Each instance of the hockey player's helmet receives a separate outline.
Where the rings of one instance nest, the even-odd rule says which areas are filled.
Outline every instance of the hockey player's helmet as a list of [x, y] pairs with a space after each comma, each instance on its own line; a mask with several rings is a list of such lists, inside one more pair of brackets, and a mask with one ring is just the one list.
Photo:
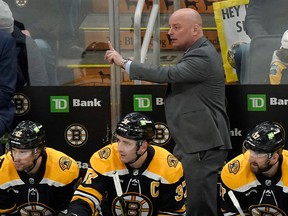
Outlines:
[[247, 136], [243, 143], [243, 148], [246, 149], [250, 149], [255, 152], [272, 153], [284, 148], [285, 143], [285, 132], [283, 128], [280, 124], [273, 122], [266, 121], [266, 122], [261, 123], [254, 128]]
[[31, 149], [39, 147], [44, 147], [45, 143], [45, 132], [43, 127], [41, 124], [26, 120], [21, 122], [20, 122], [12, 132], [10, 136], [9, 135], [8, 145], [8, 149], [16, 148], [21, 149]]
[[133, 112], [126, 115], [117, 125], [115, 133], [120, 136], [124, 137], [128, 139], [137, 140], [147, 140], [148, 142], [152, 141], [154, 136], [155, 130], [155, 126], [153, 121], [146, 116], [142, 114], [137, 112]]

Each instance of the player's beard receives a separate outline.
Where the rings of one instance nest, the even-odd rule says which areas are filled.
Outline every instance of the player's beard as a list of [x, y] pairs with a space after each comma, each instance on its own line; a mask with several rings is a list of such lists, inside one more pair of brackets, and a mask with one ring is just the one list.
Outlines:
[[265, 163], [266, 164], [260, 167], [257, 163], [254, 163], [256, 162], [250, 163], [250, 170], [255, 174], [259, 174], [265, 172], [267, 172], [269, 170], [274, 166], [270, 164], [270, 160], [269, 160]]
[[31, 159], [32, 160], [26, 161], [28, 160], [23, 161], [21, 160], [17, 160], [13, 159], [14, 165], [17, 171], [24, 171], [28, 173], [29, 172], [35, 167], [36, 163], [40, 156], [36, 157], [36, 159], [34, 154]]

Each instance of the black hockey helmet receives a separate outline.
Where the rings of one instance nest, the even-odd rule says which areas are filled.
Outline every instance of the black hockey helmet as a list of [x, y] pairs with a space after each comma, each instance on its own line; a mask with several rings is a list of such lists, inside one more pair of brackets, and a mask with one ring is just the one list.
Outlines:
[[275, 122], [266, 121], [266, 122], [261, 123], [254, 128], [251, 132], [249, 132], [246, 138], [243, 143], [243, 148], [247, 149], [251, 149], [253, 151], [267, 153], [272, 153], [284, 148], [285, 142], [285, 132], [282, 126], [279, 124]]
[[8, 144], [8, 149], [16, 148], [21, 149], [33, 149], [39, 147], [43, 148], [45, 144], [45, 132], [43, 127], [40, 123], [36, 123], [31, 121], [26, 120], [19, 123], [12, 132], [9, 137]]
[[120, 136], [124, 137], [128, 139], [137, 140], [147, 140], [148, 142], [152, 141], [154, 136], [155, 130], [155, 126], [153, 121], [146, 116], [142, 114], [137, 112], [133, 112], [126, 115], [117, 125], [115, 133]]

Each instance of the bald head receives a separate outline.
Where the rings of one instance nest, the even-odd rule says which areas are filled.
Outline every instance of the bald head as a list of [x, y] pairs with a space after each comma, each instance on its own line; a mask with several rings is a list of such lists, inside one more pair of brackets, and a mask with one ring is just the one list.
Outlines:
[[174, 12], [171, 16], [169, 20], [170, 29], [168, 33], [170, 36], [172, 45], [176, 48], [180, 50], [186, 50], [194, 44], [199, 38], [203, 36], [202, 23], [202, 19], [200, 15], [196, 10], [189, 8], [183, 8]]
[[196, 10], [189, 8], [183, 8], [174, 12], [171, 17], [175, 16], [182, 20], [192, 24], [197, 24], [202, 26], [202, 19], [200, 15]]

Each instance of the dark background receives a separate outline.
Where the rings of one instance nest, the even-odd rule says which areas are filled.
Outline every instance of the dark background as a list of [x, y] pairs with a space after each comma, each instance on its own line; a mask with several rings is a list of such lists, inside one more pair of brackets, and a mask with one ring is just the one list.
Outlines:
[[[109, 86], [91, 87], [74, 87], [25, 87], [15, 94], [18, 101], [22, 98], [26, 98], [26, 112], [22, 113], [17, 110], [17, 114], [15, 118], [15, 125], [22, 120], [32, 120], [42, 123], [46, 129], [47, 145], [64, 152], [83, 163], [88, 163], [91, 155], [100, 148], [109, 143], [111, 139], [110, 88]], [[265, 121], [275, 121], [279, 123], [287, 130], [288, 124], [287, 120], [288, 112], [287, 106], [284, 102], [287, 90], [287, 86], [255, 85], [226, 85], [226, 96], [227, 110], [231, 126], [231, 138], [234, 149], [230, 151], [228, 159], [232, 158], [241, 152], [243, 141], [250, 130], [259, 123]], [[130, 112], [134, 112], [133, 101], [133, 95], [138, 94], [145, 94], [152, 95], [153, 111], [142, 112], [149, 116], [156, 122], [166, 123], [165, 116], [164, 106], [154, 104], [157, 97], [163, 98], [165, 93], [166, 85], [138, 85], [121, 86], [121, 108], [123, 116]], [[86, 135], [84, 141], [79, 144], [71, 144], [66, 138], [66, 131], [68, 127], [74, 124], [84, 126]], [[256, 94], [266, 95], [266, 111], [248, 111], [248, 94]], [[60, 112], [51, 112], [50, 96], [69, 96], [69, 112], [64, 113]], [[72, 103], [73, 99], [79, 99], [83, 101], [93, 100], [95, 98], [100, 101], [101, 107], [73, 107]], [[175, 143], [172, 138], [168, 143], [162, 146], [172, 152]], [[281, 105], [270, 105], [270, 98], [272, 97], [280, 99]]]

